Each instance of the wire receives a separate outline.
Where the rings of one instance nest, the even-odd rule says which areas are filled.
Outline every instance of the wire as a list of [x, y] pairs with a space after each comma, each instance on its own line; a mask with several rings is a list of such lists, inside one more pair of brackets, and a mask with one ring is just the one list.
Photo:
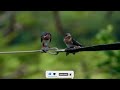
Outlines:
[[120, 50], [120, 42], [115, 42], [117, 43], [109, 44], [105, 44], [97, 45], [86, 47], [84, 47], [76, 49], [70, 48], [71, 49], [66, 49], [65, 52], [73, 53], [74, 52], [88, 51], [102, 51], [115, 50]]
[[[87, 51], [101, 51], [114, 50], [120, 50], [120, 42], [116, 42], [118, 43], [108, 44], [97, 45], [95, 46], [83, 47], [76, 49], [72, 48], [64, 49], [59, 49], [55, 47], [48, 49], [47, 53], [54, 55], [56, 55], [60, 53], [61, 52], [66, 52], [71, 53], [75, 52], [76, 54], [76, 52]], [[38, 52], [45, 53], [41, 50], [32, 50], [30, 51], [12, 51], [4, 52], [0, 52], [0, 54], [11, 54], [24, 53], [33, 53]]]
[[59, 54], [59, 52], [65, 52], [65, 49], [59, 49], [55, 47], [52, 48], [51, 47], [47, 53], [55, 55]]
[[0, 52], [0, 54], [11, 54], [24, 53], [33, 53], [38, 52], [42, 52], [42, 50], [32, 50], [30, 51], [12, 51], [4, 52]]
[[[4, 52], [0, 52], [0, 54], [12, 54], [25, 53], [37, 53], [38, 52], [45, 53], [41, 50], [30, 50], [28, 51], [10, 51]], [[65, 49], [59, 49], [55, 47], [51, 48], [46, 52], [53, 55], [57, 55], [59, 52], [65, 52]]]

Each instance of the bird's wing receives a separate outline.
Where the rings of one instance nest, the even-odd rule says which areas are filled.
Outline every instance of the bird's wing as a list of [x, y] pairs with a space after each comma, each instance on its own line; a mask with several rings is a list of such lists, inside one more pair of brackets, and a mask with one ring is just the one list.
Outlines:
[[83, 47], [83, 45], [79, 43], [79, 42], [74, 39], [72, 39], [73, 44], [79, 46]]
[[41, 43], [43, 40], [43, 36], [41, 36]]
[[46, 33], [47, 32], [43, 32], [41, 35], [41, 43], [43, 41], [43, 37]]
[[52, 36], [50, 33], [50, 41], [51, 43]]

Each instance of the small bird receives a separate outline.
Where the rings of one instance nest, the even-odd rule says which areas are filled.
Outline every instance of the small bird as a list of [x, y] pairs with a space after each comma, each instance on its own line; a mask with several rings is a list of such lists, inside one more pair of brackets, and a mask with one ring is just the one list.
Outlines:
[[48, 32], [43, 32], [41, 36], [42, 49], [44, 53], [45, 52], [46, 53], [50, 47], [49, 44], [51, 41], [52, 35]]
[[[84, 46], [79, 43], [79, 42], [72, 38], [71, 34], [70, 33], [66, 33], [64, 39], [64, 40], [65, 45], [66, 43], [67, 49], [72, 48], [77, 49], [82, 47]], [[69, 55], [69, 51], [68, 53], [67, 51], [66, 56]], [[75, 54], [74, 52], [73, 54]]]

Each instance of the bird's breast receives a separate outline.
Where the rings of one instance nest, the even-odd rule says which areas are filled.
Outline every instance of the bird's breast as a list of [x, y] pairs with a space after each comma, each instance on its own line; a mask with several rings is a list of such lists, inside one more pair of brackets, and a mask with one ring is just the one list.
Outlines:
[[72, 44], [67, 44], [65, 45], [69, 48], [74, 48], [74, 45]]
[[69, 39], [64, 39], [64, 42], [67, 44], [72, 44], [72, 41], [68, 40]]
[[44, 46], [48, 46], [48, 45], [50, 41], [51, 40], [43, 40]]

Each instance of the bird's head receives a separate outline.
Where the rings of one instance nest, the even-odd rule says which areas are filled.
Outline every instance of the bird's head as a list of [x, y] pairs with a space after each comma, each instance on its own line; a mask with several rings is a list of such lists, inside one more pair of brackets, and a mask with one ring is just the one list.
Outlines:
[[43, 32], [42, 34], [42, 38], [45, 40], [49, 40], [51, 38], [51, 34], [48, 32]]
[[64, 41], [66, 44], [71, 43], [72, 39], [72, 37], [70, 33], [66, 33], [64, 39]]
[[70, 39], [72, 37], [70, 33], [66, 33], [65, 36], [66, 39]]

